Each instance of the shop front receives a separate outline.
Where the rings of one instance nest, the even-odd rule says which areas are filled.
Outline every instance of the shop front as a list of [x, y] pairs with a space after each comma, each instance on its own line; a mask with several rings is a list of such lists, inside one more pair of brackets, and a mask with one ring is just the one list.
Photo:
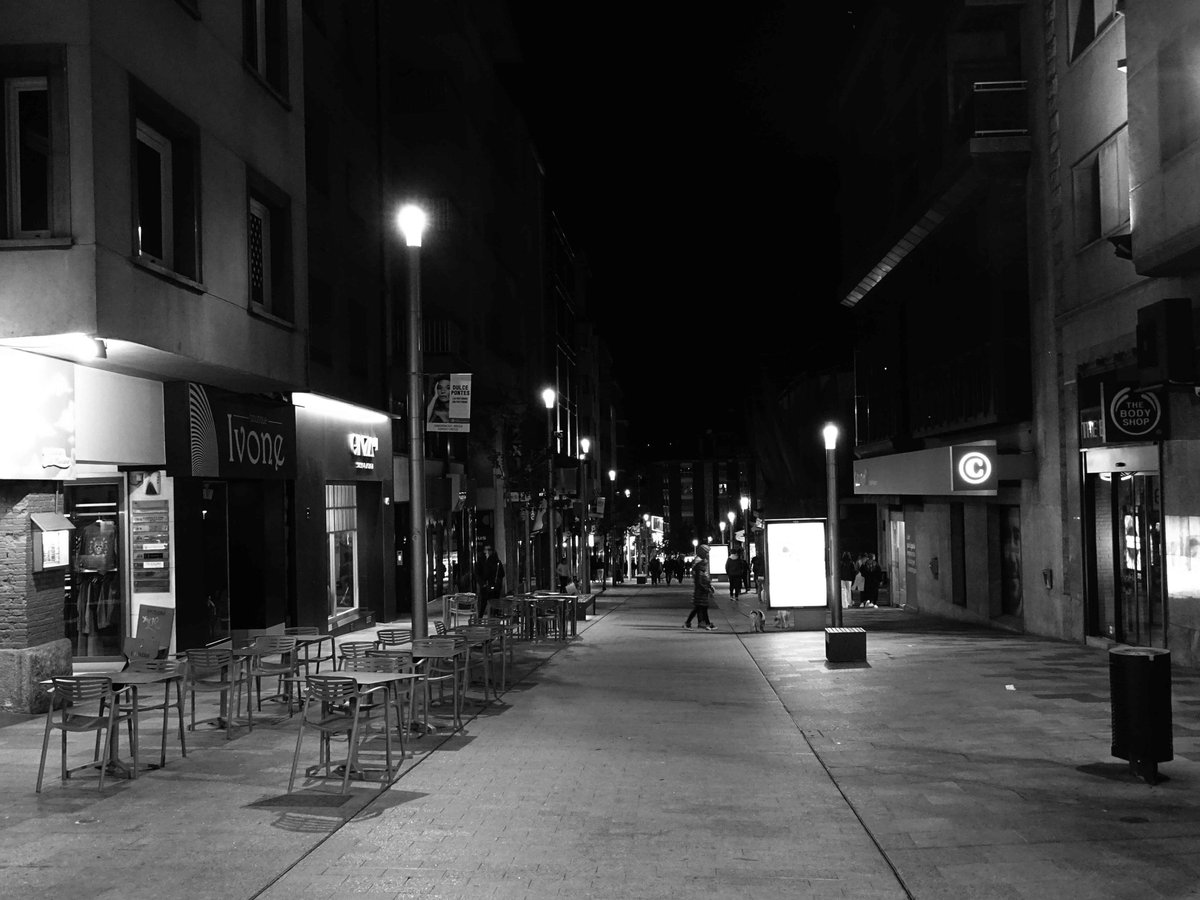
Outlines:
[[[294, 526], [292, 493], [297, 464], [296, 422], [293, 407], [286, 401], [233, 393], [196, 383], [176, 382], [164, 385], [166, 469], [172, 483], [177, 644], [182, 648], [199, 646], [231, 635], [233, 630], [270, 627], [291, 620], [295, 610], [295, 591], [291, 560], [291, 536]], [[163, 511], [148, 505], [134, 534], [153, 533]]]
[[[70, 659], [120, 659], [125, 639], [135, 634], [142, 605], [168, 610], [173, 608], [168, 537], [153, 558], [136, 553], [131, 527], [145, 494], [141, 478], [154, 471], [161, 483], [164, 460], [162, 386], [159, 382], [111, 373], [46, 356], [10, 349], [0, 349], [0, 418], [6, 425], [0, 447], [0, 542], [10, 563], [0, 581], [0, 601], [6, 625], [0, 631], [0, 651], [47, 653], [65, 658], [67, 667], [39, 664], [40, 671], [70, 670]], [[143, 562], [159, 566], [154, 579], [142, 580], [136, 576]], [[163, 517], [165, 533], [169, 532], [169, 509]]]
[[877, 545], [881, 550], [880, 565], [887, 574], [891, 604], [956, 617], [986, 620], [1017, 629], [1023, 628], [1024, 584], [1020, 482], [1032, 478], [1032, 461], [1027, 454], [999, 452], [995, 441], [981, 441], [858, 460], [854, 464], [854, 494], [877, 505]]
[[288, 624], [315, 626], [325, 632], [346, 630], [369, 619], [384, 621], [394, 618], [397, 612], [395, 570], [392, 560], [394, 534], [391, 419], [384, 413], [309, 393], [293, 394], [298, 457], [295, 486], [295, 607]]

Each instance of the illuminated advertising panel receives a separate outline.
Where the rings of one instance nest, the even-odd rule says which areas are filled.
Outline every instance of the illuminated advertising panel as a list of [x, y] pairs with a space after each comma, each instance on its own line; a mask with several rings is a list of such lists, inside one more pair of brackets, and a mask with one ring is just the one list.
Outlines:
[[728, 559], [728, 546], [721, 544], [710, 544], [709, 567], [710, 577], [714, 580], [726, 580], [725, 569], [726, 563]]
[[769, 593], [769, 608], [784, 608], [827, 607], [826, 554], [825, 519], [801, 519], [796, 520], [767, 520], [766, 525], [766, 559], [765, 572]]

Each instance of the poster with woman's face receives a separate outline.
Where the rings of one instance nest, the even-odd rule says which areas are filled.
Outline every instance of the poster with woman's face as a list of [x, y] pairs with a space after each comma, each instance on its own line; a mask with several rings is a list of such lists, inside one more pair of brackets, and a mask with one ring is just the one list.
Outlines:
[[458, 433], [468, 433], [470, 424], [471, 390], [471, 373], [438, 373], [428, 377], [426, 388], [426, 408], [425, 413], [426, 431], [431, 432]]

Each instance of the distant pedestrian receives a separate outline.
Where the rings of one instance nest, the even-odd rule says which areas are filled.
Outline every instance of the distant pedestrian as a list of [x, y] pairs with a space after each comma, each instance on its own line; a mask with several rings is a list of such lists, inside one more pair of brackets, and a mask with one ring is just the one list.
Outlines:
[[883, 572], [877, 561], [875, 553], [867, 552], [865, 560], [860, 570], [864, 580], [863, 595], [863, 605], [869, 607], [877, 607], [879, 587], [883, 579]]
[[762, 593], [764, 581], [764, 568], [763, 555], [760, 553], [754, 556], [751, 561], [751, 568], [753, 573], [756, 590], [760, 600]]
[[481, 618], [486, 617], [490, 611], [490, 601], [502, 597], [504, 593], [504, 566], [492, 546], [489, 544], [484, 547], [484, 554], [480, 561], [477, 574], [478, 580], [478, 613]]
[[739, 551], [729, 554], [725, 566], [725, 571], [729, 581], [729, 591], [731, 599], [738, 600], [743, 588], [743, 578], [745, 566]]
[[709, 621], [708, 608], [713, 601], [715, 594], [709, 572], [708, 558], [710, 548], [706, 543], [698, 546], [692, 566], [693, 588], [693, 607], [685, 622], [684, 627], [691, 630], [693, 618], [697, 620], [697, 628], [704, 630], [715, 630], [716, 626]]
[[649, 571], [652, 585], [657, 585], [662, 572], [663, 565], [660, 557], [656, 555], [649, 561]]
[[556, 571], [558, 582], [558, 592], [565, 593], [570, 585], [574, 580], [573, 570], [565, 555], [560, 556], [556, 567]]
[[851, 605], [853, 584], [857, 571], [854, 561], [849, 551], [843, 551], [839, 564], [839, 576], [841, 591], [841, 606], [848, 609]]
[[662, 563], [662, 572], [665, 584], [669, 586], [674, 572], [673, 563], [673, 557], [668, 553]]

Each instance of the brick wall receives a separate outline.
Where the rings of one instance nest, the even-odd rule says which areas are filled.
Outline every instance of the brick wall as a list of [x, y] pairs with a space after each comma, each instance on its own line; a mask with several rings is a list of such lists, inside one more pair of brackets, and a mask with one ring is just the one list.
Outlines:
[[33, 573], [33, 526], [29, 514], [56, 511], [56, 500], [53, 482], [0, 481], [0, 649], [21, 649], [35, 646], [63, 637], [62, 609], [64, 601], [64, 574], [62, 570]]

